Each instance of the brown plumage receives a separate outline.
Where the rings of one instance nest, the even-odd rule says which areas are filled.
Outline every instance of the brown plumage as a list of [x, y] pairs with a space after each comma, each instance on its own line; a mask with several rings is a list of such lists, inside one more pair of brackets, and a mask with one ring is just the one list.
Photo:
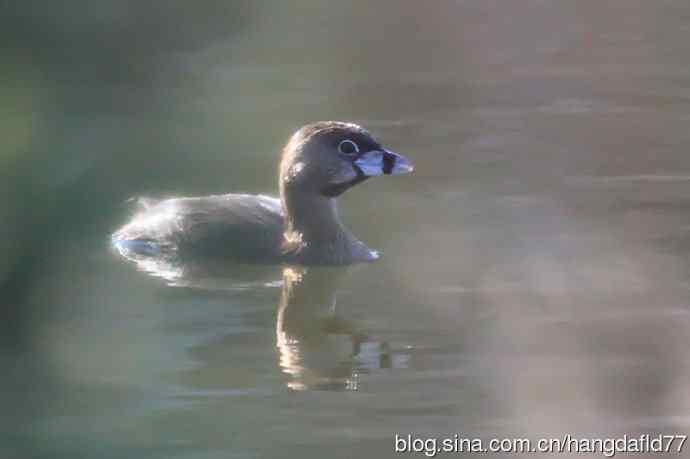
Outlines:
[[280, 199], [263, 195], [229, 194], [201, 197], [169, 199], [144, 205], [131, 221], [113, 235], [113, 244], [125, 256], [175, 257], [182, 258], [214, 257], [244, 262], [340, 265], [375, 260], [378, 255], [352, 235], [339, 219], [336, 204], [336, 197], [371, 176], [387, 174], [397, 175], [412, 172], [412, 167], [407, 159], [384, 148], [362, 127], [349, 123], [330, 121], [306, 125], [293, 135], [282, 151], [279, 181]]

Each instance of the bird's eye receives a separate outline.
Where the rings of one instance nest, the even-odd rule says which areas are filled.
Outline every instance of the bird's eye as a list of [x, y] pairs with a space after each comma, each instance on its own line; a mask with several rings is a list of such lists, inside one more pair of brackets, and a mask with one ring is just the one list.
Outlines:
[[359, 152], [359, 148], [356, 143], [351, 140], [347, 139], [342, 141], [338, 144], [338, 151], [343, 154], [350, 156], [355, 154]]

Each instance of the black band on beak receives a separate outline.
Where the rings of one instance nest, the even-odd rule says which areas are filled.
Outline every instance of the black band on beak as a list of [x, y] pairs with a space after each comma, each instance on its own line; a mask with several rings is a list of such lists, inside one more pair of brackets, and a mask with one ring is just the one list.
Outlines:
[[344, 183], [332, 184], [328, 185], [322, 192], [326, 196], [333, 197], [337, 196], [349, 188], [373, 176], [388, 175], [399, 175], [411, 173], [414, 168], [408, 159], [394, 152], [382, 148], [377, 150], [371, 150], [360, 154], [354, 160], [350, 159], [355, 174], [354, 178]]
[[395, 165], [396, 157], [388, 151], [383, 152], [382, 166], [382, 170], [385, 175], [390, 175]]

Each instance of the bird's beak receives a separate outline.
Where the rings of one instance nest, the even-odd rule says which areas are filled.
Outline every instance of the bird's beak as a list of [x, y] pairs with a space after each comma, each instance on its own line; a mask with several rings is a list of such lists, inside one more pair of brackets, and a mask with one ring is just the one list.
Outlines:
[[408, 159], [401, 155], [385, 149], [373, 150], [365, 153], [355, 160], [354, 164], [364, 176], [395, 175], [404, 175], [412, 172], [414, 168], [412, 164]]

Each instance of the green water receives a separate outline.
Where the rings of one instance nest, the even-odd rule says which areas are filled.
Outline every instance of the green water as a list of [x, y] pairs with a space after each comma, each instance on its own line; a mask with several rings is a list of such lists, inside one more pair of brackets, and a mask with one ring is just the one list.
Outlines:
[[[395, 435], [508, 437], [595, 436], [687, 433], [690, 429], [690, 298], [689, 267], [690, 231], [690, 8], [683, 2], [530, 1], [519, 5], [480, 1], [427, 3], [413, 2], [212, 2], [196, 5], [178, 0], [154, 7], [106, 0], [65, 5], [19, 2], [0, 16], [4, 37], [0, 70], [0, 296], [3, 302], [0, 457], [120, 458], [395, 457]], [[236, 267], [225, 275], [167, 279], [144, 272], [109, 249], [109, 234], [131, 216], [130, 197], [198, 195], [228, 192], [276, 193], [278, 150], [301, 124], [323, 118], [361, 122], [392, 149], [409, 156], [417, 168], [411, 176], [373, 179], [349, 191], [340, 201], [342, 217], [357, 236], [383, 255], [377, 263], [333, 270]]]

